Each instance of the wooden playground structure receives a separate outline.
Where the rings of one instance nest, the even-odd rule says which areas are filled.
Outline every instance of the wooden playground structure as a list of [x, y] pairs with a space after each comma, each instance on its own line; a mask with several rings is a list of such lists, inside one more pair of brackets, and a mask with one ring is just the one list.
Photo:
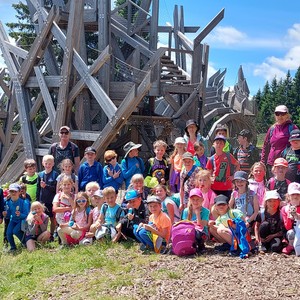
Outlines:
[[[159, 24], [159, 0], [142, 0], [139, 5], [130, 0], [124, 0], [123, 4], [111, 9], [111, 0], [80, 0], [72, 1], [54, 0], [50, 1], [26, 0], [36, 32], [36, 37], [28, 51], [11, 43], [0, 21], [0, 48], [7, 67], [0, 70], [0, 85], [3, 91], [0, 101], [0, 184], [17, 179], [23, 171], [23, 161], [27, 158], [34, 158], [40, 163], [41, 157], [47, 153], [51, 143], [57, 141], [59, 128], [63, 125], [72, 127], [72, 138], [82, 147], [92, 145], [97, 151], [97, 159], [102, 158], [105, 150], [109, 147], [119, 150], [129, 140], [142, 143], [142, 155], [147, 156], [152, 149], [152, 144], [155, 139], [164, 139], [170, 146], [176, 137], [182, 135], [186, 120], [193, 118], [199, 122], [202, 133], [205, 128], [209, 137], [214, 135], [215, 128], [218, 123], [227, 123], [232, 137], [244, 127], [253, 131], [253, 118], [255, 114], [255, 108], [249, 98], [249, 90], [241, 67], [238, 73], [238, 80], [233, 91], [222, 92], [226, 70], [220, 70], [208, 79], [209, 45], [203, 43], [203, 39], [215, 28], [224, 17], [224, 8], [201, 31], [199, 26], [185, 26], [183, 7], [174, 6], [173, 26], [163, 26]], [[160, 33], [169, 36], [165, 47], [158, 47], [158, 39]], [[36, 119], [42, 111], [47, 113], [42, 123]], [[87, 35], [94, 37], [94, 43], [87, 42]], [[195, 37], [192, 41], [186, 35], [194, 33]]]

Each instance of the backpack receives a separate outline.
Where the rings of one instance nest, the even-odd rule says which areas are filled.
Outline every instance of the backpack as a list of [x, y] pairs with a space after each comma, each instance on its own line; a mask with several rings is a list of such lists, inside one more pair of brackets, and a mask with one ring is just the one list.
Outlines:
[[[233, 176], [234, 174], [234, 166], [231, 162], [230, 153], [228, 152], [224, 152], [228, 160], [230, 169], [230, 176]], [[214, 170], [216, 169], [215, 156], [216, 155], [212, 155], [209, 159], [210, 160]]]
[[[123, 211], [124, 210], [120, 207], [119, 207], [116, 213], [116, 221], [118, 222], [120, 219], [121, 215]], [[108, 208], [108, 205], [109, 204], [105, 203], [103, 205], [103, 209], [104, 219]]]
[[[55, 159], [55, 153], [56, 149], [59, 144], [60, 143], [53, 143], [51, 146], [50, 150], [52, 157], [53, 155]], [[70, 141], [71, 147], [71, 148], [73, 156], [72, 160], [74, 163], [75, 151], [75, 144], [71, 142]]]
[[34, 185], [36, 184], [38, 179], [38, 175], [36, 174], [37, 175], [36, 178], [30, 181], [31, 180], [27, 180], [27, 175], [22, 176], [21, 179], [22, 183], [30, 185]]
[[[270, 185], [270, 190], [274, 190], [276, 182], [275, 183], [275, 178], [273, 177], [271, 177], [269, 181]], [[289, 185], [291, 183], [290, 180], [286, 179], [285, 180], [287, 185]]]
[[196, 253], [196, 234], [195, 227], [194, 223], [186, 220], [185, 221], [181, 221], [174, 224], [172, 228], [171, 234], [172, 244], [172, 250], [175, 255], [179, 256], [183, 256], [192, 255]]

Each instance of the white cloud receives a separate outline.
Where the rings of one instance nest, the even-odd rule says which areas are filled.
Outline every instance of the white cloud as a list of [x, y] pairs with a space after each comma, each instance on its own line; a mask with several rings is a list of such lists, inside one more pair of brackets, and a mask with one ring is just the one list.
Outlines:
[[264, 62], [260, 65], [256, 66], [253, 72], [254, 75], [262, 77], [269, 81], [272, 81], [274, 77], [279, 78], [283, 78], [286, 74], [287, 73], [278, 68], [271, 65], [271, 64]]

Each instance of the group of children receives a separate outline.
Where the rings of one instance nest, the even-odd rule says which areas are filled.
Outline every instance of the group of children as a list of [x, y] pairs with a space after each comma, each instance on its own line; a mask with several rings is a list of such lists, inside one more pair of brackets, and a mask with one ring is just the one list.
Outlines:
[[[200, 254], [205, 250], [205, 244], [208, 240], [220, 243], [214, 247], [219, 251], [233, 249], [234, 233], [230, 225], [232, 220], [242, 220], [249, 234], [260, 252], [271, 251], [300, 255], [300, 183], [287, 180], [288, 161], [282, 157], [276, 159], [272, 170], [274, 176], [266, 182], [266, 166], [260, 162], [257, 149], [249, 142], [250, 134], [246, 129], [240, 132], [238, 139], [240, 146], [233, 152], [226, 137], [227, 133], [226, 127], [220, 127], [214, 139], [210, 158], [204, 154], [209, 152], [204, 143], [196, 140], [193, 153], [187, 151], [187, 140], [181, 137], [175, 139], [174, 150], [168, 161], [165, 156], [168, 145], [162, 140], [154, 141], [153, 148], [155, 155], [145, 163], [138, 155], [138, 149], [143, 145], [130, 142], [124, 146], [125, 156], [119, 165], [116, 152], [108, 149], [104, 155], [105, 167], [96, 161], [96, 151], [91, 146], [85, 149], [85, 162], [80, 165], [77, 176], [71, 159], [66, 159], [61, 162], [61, 175], [54, 170], [54, 156], [45, 154], [42, 161], [44, 170], [37, 174], [35, 161], [31, 159], [25, 161], [25, 174], [21, 178], [19, 183], [12, 183], [8, 189], [8, 195], [0, 200], [0, 222], [5, 221], [4, 242], [10, 244], [10, 251], [16, 251], [15, 235], [30, 252], [34, 250], [37, 242], [41, 243], [54, 240], [56, 232], [62, 247], [77, 244], [87, 245], [107, 237], [115, 242], [132, 238], [141, 244], [141, 249], [151, 249], [159, 253], [169, 248], [176, 239], [176, 230], [187, 221], [194, 225], [195, 239], [193, 246]], [[124, 182], [126, 191], [123, 199], [118, 193]], [[291, 132], [291, 141], [300, 140], [299, 134]], [[191, 121], [188, 126], [195, 125]], [[182, 237], [181, 242], [186, 238]]]

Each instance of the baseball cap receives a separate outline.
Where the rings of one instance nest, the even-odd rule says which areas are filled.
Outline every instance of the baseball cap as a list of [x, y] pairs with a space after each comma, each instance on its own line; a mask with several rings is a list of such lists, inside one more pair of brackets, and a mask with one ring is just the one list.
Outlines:
[[300, 194], [300, 184], [296, 182], [291, 182], [288, 186], [288, 193], [289, 195], [296, 194]]
[[20, 185], [16, 183], [13, 183], [9, 185], [9, 191], [20, 191]]
[[290, 134], [289, 141], [300, 140], [300, 131], [299, 129], [295, 129], [291, 131]]
[[92, 147], [87, 147], [84, 152], [85, 153], [96, 153], [96, 150]]
[[65, 130], [69, 132], [70, 132], [70, 127], [66, 126], [62, 126], [60, 129], [60, 131]]
[[275, 112], [278, 112], [289, 113], [289, 111], [287, 107], [288, 106], [282, 105], [280, 105], [275, 108]]
[[186, 142], [184, 138], [182, 137], [177, 137], [175, 140], [174, 144], [186, 144]]
[[230, 199], [226, 196], [222, 194], [219, 195], [215, 197], [217, 198], [214, 199], [214, 203], [215, 205], [222, 204], [228, 204], [229, 200]]
[[183, 161], [185, 159], [189, 159], [193, 160], [193, 155], [189, 152], [185, 152], [182, 156]]
[[139, 194], [136, 190], [132, 189], [133, 190], [128, 190], [125, 195], [125, 199], [126, 201], [130, 201], [140, 197], [140, 192]]
[[265, 196], [265, 201], [273, 199], [277, 199], [282, 200], [280, 194], [276, 191], [278, 190], [269, 190], [271, 191], [266, 191]]
[[232, 180], [242, 180], [246, 181], [248, 180], [248, 176], [247, 172], [243, 171], [238, 171], [234, 173], [234, 179]]
[[93, 198], [93, 196], [97, 196], [101, 198], [103, 198], [103, 194], [102, 190], [98, 189], [99, 190], [96, 190], [92, 196]]
[[246, 138], [250, 139], [252, 136], [252, 135], [250, 131], [246, 129], [241, 130], [238, 134], [238, 136], [248, 137]]
[[195, 188], [194, 188], [190, 191], [189, 196], [189, 197], [196, 196], [201, 197], [199, 198], [203, 198], [203, 195], [201, 191], [199, 190], [201, 189]]
[[224, 140], [222, 141], [226, 142], [226, 137], [225, 137], [222, 135], [217, 135], [216, 137], [215, 135], [214, 141], [219, 140]]
[[153, 203], [157, 203], [161, 204], [161, 200], [156, 196], [150, 196], [148, 197], [146, 202], [148, 203], [146, 204]]
[[288, 168], [288, 163], [284, 158], [280, 157], [280, 158], [275, 159], [274, 163], [274, 167], [279, 166], [283, 166], [287, 168]]

